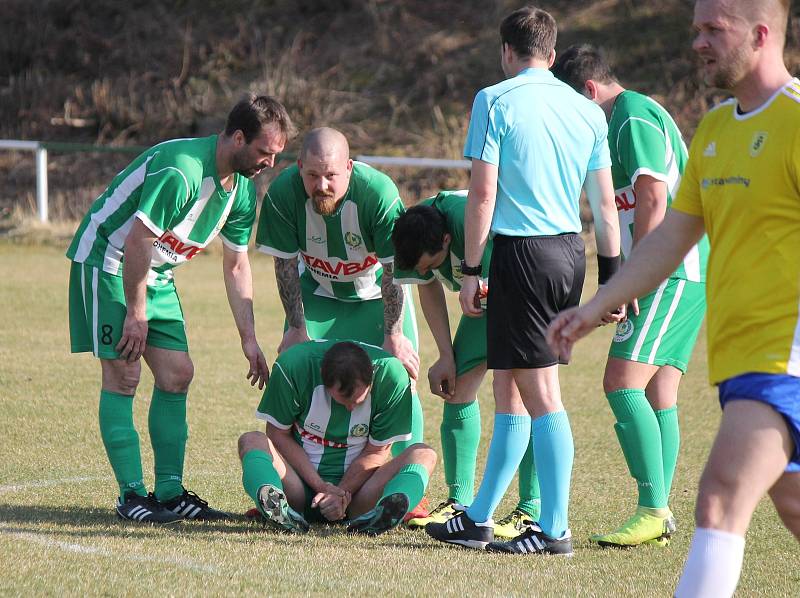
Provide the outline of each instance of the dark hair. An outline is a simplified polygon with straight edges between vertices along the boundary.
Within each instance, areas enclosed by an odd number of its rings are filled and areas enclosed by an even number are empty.
[[[247,143],[249,143],[260,134],[263,127],[276,122],[287,141],[297,135],[297,130],[292,122],[286,109],[277,99],[269,96],[250,94],[237,103],[228,115],[224,133],[229,136],[234,134],[236,130],[241,130]]]
[[[547,59],[555,48],[557,32],[556,20],[547,12],[532,6],[526,6],[513,12],[502,21],[500,28],[501,42],[510,46],[518,57]]]
[[[616,82],[614,75],[603,53],[600,49],[588,44],[571,46],[559,56],[551,70],[553,75],[579,92],[582,92],[587,80],[594,80],[604,84]]]
[[[394,259],[396,268],[403,270],[411,270],[415,268],[424,252],[432,254],[442,250],[444,237],[447,231],[445,217],[439,210],[429,205],[417,205],[410,208],[404,213],[399,216],[395,222],[391,238],[395,251]]]
[[[324,355],[321,366],[321,374],[323,383],[326,388],[334,388],[339,387],[339,391],[348,397],[352,395],[358,382],[368,386],[372,383],[373,371],[372,361],[366,351],[358,345],[349,341],[335,343]]]

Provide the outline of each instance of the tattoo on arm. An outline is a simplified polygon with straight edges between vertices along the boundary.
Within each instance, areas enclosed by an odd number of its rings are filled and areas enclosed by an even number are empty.
[[[404,298],[404,292],[402,286],[394,284],[393,279],[393,265],[389,264],[383,266],[382,286],[382,296],[384,304],[384,333],[387,335],[402,334],[402,317]]]
[[[305,326],[304,310],[302,302],[301,288],[297,263],[297,258],[291,258],[287,259],[276,257],[274,259],[276,276],[280,298],[284,308],[288,324],[292,327],[297,328],[301,328]]]

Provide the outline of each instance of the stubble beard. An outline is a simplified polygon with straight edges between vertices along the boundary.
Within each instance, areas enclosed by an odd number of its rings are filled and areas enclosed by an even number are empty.
[[[716,72],[707,78],[707,83],[717,88],[730,91],[743,79],[748,69],[748,48],[744,46],[739,46],[733,50],[725,60],[724,66],[718,60]]]

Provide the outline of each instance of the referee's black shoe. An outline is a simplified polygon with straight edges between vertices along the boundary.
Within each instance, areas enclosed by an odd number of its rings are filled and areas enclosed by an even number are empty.
[[[544,533],[538,524],[533,524],[525,531],[514,539],[503,542],[492,542],[485,547],[488,552],[495,552],[519,554],[545,554],[567,556],[572,556],[573,552],[571,534],[569,529],[560,538],[554,538]]]
[[[462,510],[443,523],[428,523],[425,528],[426,533],[435,539],[442,542],[482,550],[494,540],[494,529],[492,520],[482,523],[476,523],[468,517],[466,511]]]

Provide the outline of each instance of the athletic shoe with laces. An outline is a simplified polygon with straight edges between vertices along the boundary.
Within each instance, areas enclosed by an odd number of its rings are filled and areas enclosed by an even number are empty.
[[[404,516],[408,510],[409,502],[407,495],[400,493],[393,493],[379,500],[374,508],[360,516],[346,522],[348,533],[360,533],[370,535],[380,535],[400,525]]]
[[[229,513],[215,509],[209,506],[207,501],[203,500],[195,493],[183,487],[183,493],[176,497],[167,501],[163,501],[162,505],[167,509],[187,520],[210,521],[230,519],[231,515]]]
[[[675,520],[671,513],[665,517],[658,517],[637,508],[637,512],[621,526],[610,533],[593,535],[590,540],[604,547],[631,547],[643,544],[651,544],[663,547],[669,545],[669,539],[676,529]]]
[[[533,517],[526,512],[516,507],[509,515],[495,522],[494,527],[494,532],[495,538],[501,538],[506,540],[515,538],[525,531],[531,526],[535,524]]]
[[[566,530],[560,538],[554,538],[544,533],[539,525],[534,523],[514,539],[503,542],[492,542],[486,546],[486,550],[490,552],[521,554],[546,554],[566,556],[572,556],[573,552],[570,530]]]
[[[427,497],[423,497],[419,503],[413,509],[409,510],[406,514],[403,519],[403,523],[407,523],[413,519],[425,518],[429,516],[430,504]]]
[[[305,518],[290,507],[283,491],[275,486],[268,484],[259,487],[258,498],[261,513],[264,517],[264,523],[280,531],[295,533],[305,533],[309,531],[310,527]]]
[[[487,522],[479,523],[470,520],[465,510],[456,510],[455,514],[443,523],[428,523],[425,528],[426,533],[438,541],[483,550],[494,538],[493,522],[490,518]]]
[[[454,507],[457,503],[452,499],[448,498],[428,513],[428,517],[416,517],[409,519],[406,523],[407,526],[413,528],[423,528],[429,523],[443,523],[455,514],[456,511]]]
[[[118,497],[115,508],[118,517],[122,519],[141,523],[160,524],[172,524],[181,521],[182,517],[167,509],[158,501],[152,493],[145,496],[130,493],[125,496],[124,501]]]

